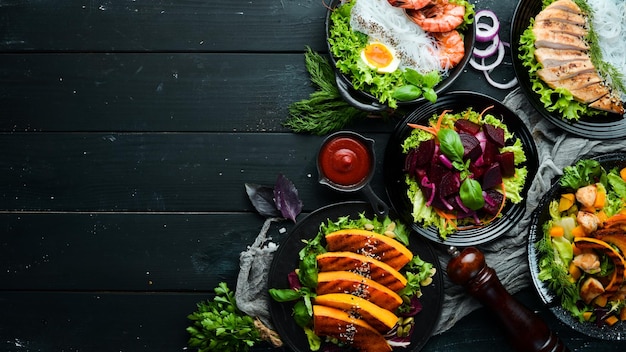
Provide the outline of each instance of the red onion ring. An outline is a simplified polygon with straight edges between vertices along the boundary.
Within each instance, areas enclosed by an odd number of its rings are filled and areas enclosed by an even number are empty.
[[[499,30],[500,24],[498,19],[494,12],[487,10],[481,10],[475,13],[475,20],[477,24],[476,41],[481,42],[486,42],[492,40]],[[481,18],[486,17],[491,19],[493,23],[490,27],[486,22],[484,26],[478,26]]]
[[[501,89],[509,89],[515,87],[518,83],[517,78],[514,78],[508,82],[504,83],[500,83],[496,82],[491,78],[489,74],[492,70],[485,70],[487,71],[483,71],[485,77],[488,82],[489,83],[496,88]]]
[[[497,53],[498,47],[500,43],[500,40],[499,35],[496,34],[492,40],[490,45],[484,49],[479,49],[475,47],[473,50],[473,55],[479,58],[486,58],[491,56]]]
[[[471,66],[480,71],[486,71],[491,70],[499,65],[502,61],[504,57],[504,45],[500,40],[498,47],[498,55],[495,61],[489,65],[485,65],[484,62],[484,58],[481,58],[482,62],[483,63],[479,63],[473,58],[475,57],[470,58],[469,62]]]

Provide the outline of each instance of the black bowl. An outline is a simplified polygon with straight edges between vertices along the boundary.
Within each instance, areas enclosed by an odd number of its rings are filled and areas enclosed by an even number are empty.
[[[330,15],[335,7],[339,6],[340,0],[332,0],[327,11],[325,24],[326,26],[326,41],[330,57],[333,67],[335,67],[336,80],[339,91],[343,98],[354,107],[367,111],[382,111],[388,109],[386,105],[379,102],[377,98],[370,93],[362,90],[355,89],[350,78],[341,72],[336,67],[336,59],[332,54],[331,46],[328,40],[330,34],[331,22]],[[473,23],[466,31],[462,33],[464,35],[465,55],[461,62],[448,72],[448,76],[436,85],[434,89],[438,97],[460,76],[471,57],[475,42],[475,23]],[[428,101],[423,97],[407,101],[398,101],[398,106],[403,107],[415,105]]]
[[[436,227],[432,226],[424,228],[422,224],[414,222],[411,214],[413,206],[406,194],[407,190],[404,167],[405,154],[402,153],[402,143],[410,135],[412,128],[407,123],[425,124],[435,114],[439,114],[445,110],[460,112],[472,107],[476,111],[481,111],[492,105],[494,107],[488,111],[495,116],[501,117],[511,133],[521,140],[527,159],[526,163],[528,174],[522,193],[524,200],[538,168],[538,153],[532,136],[524,124],[515,113],[498,101],[486,95],[469,92],[451,92],[443,96],[434,104],[424,104],[399,122],[389,140],[385,151],[384,166],[384,181],[387,193],[392,207],[407,224],[411,224],[414,231],[430,240],[447,245],[460,247],[477,245],[491,241],[508,232],[518,222],[525,216],[525,201],[515,204],[507,203],[502,212],[502,217],[483,227],[466,230],[460,230],[447,236],[446,240],[442,239]]]
[[[299,221],[291,230],[286,240],[282,242],[274,256],[269,272],[268,283],[269,288],[289,288],[287,276],[299,263],[298,253],[304,246],[303,240],[310,240],[318,233],[320,224],[325,223],[329,220],[334,221],[340,217],[348,216],[354,219],[358,218],[361,213],[370,219],[376,215],[370,205],[364,202],[344,202],[326,206],[311,213],[305,218]],[[423,295],[420,300],[424,308],[415,317],[415,328],[411,338],[411,342],[406,351],[420,351],[429,339],[439,319],[444,298],[443,289],[443,273],[436,253],[431,245],[424,239],[411,234],[409,248],[413,254],[432,264],[436,271],[431,284],[422,288]],[[270,312],[277,331],[287,346],[293,351],[302,352],[310,351],[304,330],[295,323],[292,312],[294,303],[290,302],[281,303],[271,300],[270,305]],[[398,219],[393,211],[389,216],[393,219]]]
[[[606,139],[623,138],[626,134],[626,120],[623,115],[615,114],[609,114],[606,116],[582,116],[578,121],[571,121],[566,119],[556,112],[549,112],[540,100],[540,96],[532,90],[532,84],[530,80],[528,69],[524,66],[519,58],[520,51],[519,46],[520,37],[529,26],[531,18],[533,18],[542,10],[542,0],[520,0],[517,6],[513,16],[510,42],[512,43],[511,47],[514,70],[521,88],[524,93],[536,110],[545,118],[560,129],[582,137],[594,139]]]
[[[550,311],[562,322],[573,329],[588,336],[606,340],[623,340],[626,336],[626,325],[622,323],[611,326],[598,326],[592,322],[581,322],[575,318],[566,310],[560,304],[560,300],[556,293],[549,288],[547,283],[539,279],[539,265],[540,257],[536,247],[536,243],[543,238],[543,224],[551,218],[549,212],[549,205],[552,200],[558,199],[563,191],[564,191],[557,180],[542,198],[537,208],[532,214],[527,246],[529,268],[534,289],[544,304],[548,306]],[[609,170],[615,167],[621,168],[626,167],[626,153],[611,153],[590,158],[597,160],[603,166],[605,170]],[[583,157],[580,159],[589,159],[589,157]]]

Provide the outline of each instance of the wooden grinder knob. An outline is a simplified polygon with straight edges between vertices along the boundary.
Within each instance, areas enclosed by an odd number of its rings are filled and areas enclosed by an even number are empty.
[[[469,294],[475,298],[495,315],[498,320],[498,325],[502,326],[512,346],[518,351],[529,352],[533,351],[544,352],[562,352],[569,351],[562,341],[552,332],[541,318],[520,303],[510,295],[499,280],[494,270],[486,265],[483,253],[476,248],[470,247],[463,250],[460,254],[449,261],[447,268],[448,275],[453,283],[463,286]]]

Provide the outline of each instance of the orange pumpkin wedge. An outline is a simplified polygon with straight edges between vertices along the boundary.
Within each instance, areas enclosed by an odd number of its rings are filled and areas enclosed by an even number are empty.
[[[344,229],[327,234],[325,237],[329,251],[349,251],[375,258],[389,265],[396,270],[400,270],[405,265],[413,258],[412,252],[400,242],[388,236],[370,231],[358,229]]]
[[[347,293],[361,297],[381,307],[390,311],[395,311],[402,303],[402,298],[396,293],[387,287],[382,285],[377,282],[358,274],[347,271],[328,271],[328,272],[318,272],[318,282],[316,292],[319,295],[335,293]]]
[[[615,272],[609,284],[605,288],[605,292],[612,292],[617,291],[624,281],[624,275],[626,268],[626,263],[622,255],[608,243],[600,239],[587,237],[575,237],[574,242],[577,248],[584,249],[589,249],[596,250],[608,256],[614,264]]]
[[[384,334],[388,332],[396,325],[398,318],[395,314],[388,310],[380,307],[373,303],[362,298],[350,294],[342,293],[331,293],[333,294],[318,295],[315,299],[315,304],[336,308],[340,309],[347,312],[351,315],[362,319],[379,332]]]
[[[336,308],[315,304],[313,308],[314,333],[318,336],[327,336],[336,338],[350,345],[363,352],[379,352],[392,351],[391,347],[381,333],[377,331],[363,320],[352,317],[346,312]]]
[[[393,291],[397,292],[405,287],[407,283],[407,279],[401,274],[390,266],[376,259],[352,252],[347,252],[328,252],[321,254],[316,257],[318,266],[320,272],[327,271],[352,271],[369,278],[387,287]]]

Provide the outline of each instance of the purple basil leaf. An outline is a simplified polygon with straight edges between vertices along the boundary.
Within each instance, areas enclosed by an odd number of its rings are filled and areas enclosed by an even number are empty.
[[[250,200],[255,208],[260,215],[267,217],[276,217],[281,216],[281,213],[276,206],[274,199],[274,192],[273,188],[266,186],[256,185],[258,184],[245,183],[246,191]]]
[[[303,204],[302,203],[298,196],[298,192],[293,183],[283,175],[279,173],[274,190],[274,199],[276,206],[283,216],[284,218],[292,220],[295,224],[297,215],[301,212]]]

